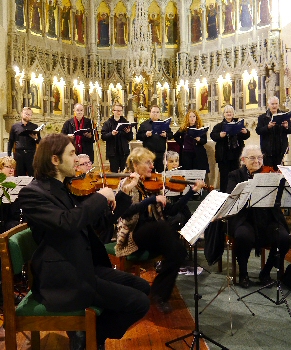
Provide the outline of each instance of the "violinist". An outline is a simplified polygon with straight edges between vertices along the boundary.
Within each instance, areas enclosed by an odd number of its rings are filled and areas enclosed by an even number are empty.
[[[77,155],[78,162],[77,160],[76,170],[77,172],[86,173],[90,170],[92,169],[92,162],[90,160],[89,156],[86,154],[81,154]]]
[[[95,233],[92,227],[99,223],[100,218],[107,215],[113,208],[115,214],[119,216],[131,205],[131,197],[127,194],[137,183],[139,176],[134,174],[127,178],[116,197],[111,189],[103,188],[96,193],[91,194],[81,201],[69,193],[65,184],[65,178],[74,176],[77,159],[72,139],[63,134],[50,134],[41,140],[34,159],[34,169],[35,179],[20,191],[19,200],[24,216],[32,231],[34,238],[38,245],[31,262],[33,275],[32,296],[44,305],[48,311],[57,312],[76,311],[94,305],[103,308],[102,314],[98,317],[97,326],[98,350],[105,349],[105,339],[110,338],[120,339],[129,327],[144,316],[150,308],[148,296],[150,289],[148,282],[131,274],[113,269],[104,246]],[[78,332],[69,332],[70,342],[70,350],[85,350],[85,332]]]
[[[62,133],[69,136],[74,140],[76,149],[76,154],[80,154],[84,153],[88,155],[91,161],[94,162],[94,153],[93,149],[94,139],[93,131],[85,132],[81,135],[76,135],[73,133],[81,129],[86,130],[92,130],[92,121],[88,118],[84,117],[84,108],[82,104],[78,103],[74,107],[74,117],[67,120],[64,124],[62,128]]]
[[[289,229],[279,205],[277,204],[271,208],[244,208],[236,215],[229,219],[229,232],[234,235],[235,243],[235,253],[239,267],[239,282],[242,288],[248,288],[250,284],[247,267],[251,249],[255,248],[256,255],[259,255],[261,248],[265,246],[271,246],[267,261],[263,269],[259,275],[259,280],[262,285],[266,285],[272,282],[270,275],[271,269],[275,266],[277,245],[278,244],[280,255],[280,266],[283,266],[284,258],[289,249]],[[253,145],[247,145],[243,150],[241,155],[242,167],[229,174],[228,181],[227,192],[230,194],[238,183],[252,179],[255,173],[264,171],[263,160],[263,155],[259,146]]]
[[[137,250],[147,250],[152,253],[163,256],[162,266],[160,272],[154,280],[151,289],[152,298],[157,304],[158,309],[163,313],[167,313],[171,311],[171,307],[169,301],[180,266],[183,262],[187,254],[186,250],[180,241],[175,230],[164,218],[167,215],[177,213],[179,207],[189,200],[186,195],[177,202],[174,206],[166,205],[166,196],[159,194],[152,194],[147,192],[145,185],[147,178],[151,178],[155,156],[152,152],[142,147],[138,147],[133,149],[127,159],[127,163],[128,171],[140,174],[140,180],[137,186],[132,189],[131,193],[133,204],[124,213],[121,217],[117,225],[117,235],[116,256],[126,256]],[[198,191],[204,185],[203,181],[198,181],[191,191]]]
[[[220,192],[226,192],[227,184],[227,180],[229,172],[239,168],[239,158],[241,153],[244,146],[244,141],[250,137],[250,131],[243,127],[238,134],[234,135],[230,135],[223,131],[223,126],[228,123],[232,122],[236,122],[239,120],[234,117],[234,108],[230,105],[226,105],[223,112],[223,121],[215,125],[210,135],[211,139],[216,142],[215,149],[215,157],[218,164],[220,175]]]

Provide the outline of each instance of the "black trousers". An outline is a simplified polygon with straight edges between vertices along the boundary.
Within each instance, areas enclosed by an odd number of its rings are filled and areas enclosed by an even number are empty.
[[[154,280],[151,289],[152,296],[160,297],[163,301],[167,301],[170,297],[175,284],[175,282],[179,269],[187,254],[186,250],[178,238],[177,232],[166,222],[161,220],[162,221],[155,221],[146,223],[133,232],[133,239],[139,248],[143,250],[147,250],[150,252],[163,255],[164,260],[163,261],[161,270]]]
[[[155,153],[156,157],[154,161],[154,167],[156,172],[161,173],[164,171],[164,153]]]
[[[101,266],[99,266],[95,269],[97,281],[97,289],[94,302],[94,305],[105,309],[97,319],[97,335],[98,341],[101,345],[107,338],[118,339],[122,338],[128,328],[147,314],[150,307],[150,302],[148,297],[150,290],[149,283],[143,279],[132,274],[114,269]]]
[[[108,157],[110,165],[110,169],[112,173],[113,172],[117,173],[120,168],[120,172],[122,172],[125,168],[126,163],[127,155],[116,155],[114,156]]]
[[[34,176],[34,172],[33,167],[32,165],[35,152],[35,151],[16,150],[14,154],[14,158],[16,162],[16,175],[19,176],[26,176],[26,175],[30,176]]]
[[[230,160],[222,162],[218,162],[218,166],[220,174],[220,191],[222,192],[226,192],[227,188],[228,178],[229,171],[230,172],[239,168],[239,162],[236,158],[236,160]]]
[[[275,229],[275,225],[272,234],[272,239],[268,238],[264,243],[264,232],[261,232],[261,245],[262,247],[266,246],[270,244],[271,247],[267,261],[263,271],[264,274],[268,275],[274,266],[278,268],[284,263],[284,258],[287,253],[289,249],[289,234],[283,225],[278,224],[276,231]],[[234,233],[235,243],[235,252],[239,268],[240,275],[247,275],[247,266],[250,253],[252,249],[255,245],[255,231],[253,227],[250,223],[246,221],[243,225],[237,227]],[[276,255],[277,249],[278,245],[280,255],[279,258],[279,266],[277,266]],[[267,232],[267,226],[266,229]]]

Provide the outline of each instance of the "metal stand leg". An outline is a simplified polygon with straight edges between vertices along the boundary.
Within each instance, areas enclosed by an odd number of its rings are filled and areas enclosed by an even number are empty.
[[[188,345],[190,350],[199,350],[200,348],[200,339],[205,339],[210,342],[214,344],[224,350],[229,350],[229,349],[220,344],[202,333],[202,332],[199,331],[199,321],[198,306],[198,302],[200,298],[198,292],[197,266],[197,246],[195,242],[194,247],[194,275],[195,291],[194,295],[195,307],[195,330],[194,330],[190,333],[172,340],[164,344],[169,348],[174,349],[171,345],[179,341],[182,341]],[[190,346],[186,341],[186,339],[190,337],[194,337]]]
[[[229,296],[229,303],[230,321],[230,325],[231,335],[233,335],[233,330],[232,332],[233,327],[232,322],[232,313],[230,299],[230,291],[232,290],[238,297],[243,303],[253,316],[255,315],[244,301],[240,298],[238,293],[233,283],[233,279],[230,275],[229,270],[229,253],[230,243],[228,239],[227,242],[227,274],[225,282],[223,284],[220,288],[217,293],[214,297],[199,313],[200,315],[226,288],[228,288]]]

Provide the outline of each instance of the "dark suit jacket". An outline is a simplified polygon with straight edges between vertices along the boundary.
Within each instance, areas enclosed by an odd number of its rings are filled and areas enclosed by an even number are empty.
[[[87,154],[92,162],[94,162],[94,152],[93,148],[94,138],[93,136],[90,138],[84,136],[81,141],[82,147],[82,152],[83,154]],[[73,134],[76,130],[75,124],[74,122],[74,118],[72,118],[68,120],[64,123],[61,133],[68,135],[69,134]],[[85,117],[84,118],[84,125],[83,129],[87,129],[91,128],[92,130],[92,123],[90,119]]]
[[[49,311],[71,311],[85,308],[92,304],[95,294],[98,289],[98,276],[95,277],[94,266],[101,265],[111,267],[110,261],[103,244],[93,230],[92,225],[98,225],[100,218],[108,215],[108,205],[105,197],[97,193],[92,194],[80,202],[75,199],[71,202],[60,181],[50,178],[46,180],[34,180],[20,191],[19,200],[25,219],[32,230],[34,238],[39,245],[32,258],[32,270],[34,279],[32,290],[35,299],[44,304]],[[121,191],[117,199],[117,206],[123,210],[117,210],[116,216],[128,208],[132,199]]]
[[[258,232],[259,235],[266,235],[271,226],[264,222],[264,217],[268,217],[275,226],[279,224],[285,227],[288,233],[289,229],[283,214],[278,204],[273,207],[271,208],[244,208],[237,214],[229,219],[229,228],[230,234],[233,234],[235,229],[243,224],[247,221],[255,222],[258,227],[266,226],[265,232]],[[232,191],[238,183],[248,180],[247,168],[244,164],[242,167],[236,170],[229,173],[228,180],[227,193],[231,193]]]

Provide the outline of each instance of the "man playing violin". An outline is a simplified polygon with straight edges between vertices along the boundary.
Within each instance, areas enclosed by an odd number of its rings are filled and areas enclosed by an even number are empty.
[[[199,190],[204,186],[204,181],[198,181],[192,188],[189,195],[182,196],[180,200],[173,205],[167,205],[166,201],[166,197],[158,192],[154,194],[147,191],[146,184],[146,180],[151,178],[155,156],[152,152],[143,147],[135,147],[127,158],[127,166],[129,172],[134,172],[140,175],[140,180],[137,186],[131,190],[131,194],[133,203],[124,213],[121,217],[117,225],[118,230],[117,235],[116,256],[126,256],[137,250],[148,250],[150,253],[163,256],[161,270],[154,280],[151,289],[152,296],[159,310],[164,313],[170,312],[171,308],[169,301],[179,269],[187,254],[186,250],[182,244],[174,228],[165,220],[165,216],[176,214],[181,206],[185,205],[194,192]]]
[[[110,215],[112,208],[116,216],[120,216],[131,205],[131,198],[128,194],[137,183],[139,176],[133,173],[125,180],[120,192],[115,197],[113,191],[108,188],[103,188],[96,193],[90,195],[81,201],[69,193],[65,184],[65,178],[74,176],[77,159],[71,138],[63,134],[51,134],[41,140],[34,159],[34,170],[35,180],[21,190],[19,194],[19,200],[24,216],[32,231],[34,238],[38,245],[31,262],[33,275],[32,293],[35,299],[44,304],[48,311],[56,312],[61,311],[68,312],[82,309],[95,305],[104,309],[98,320],[97,333],[99,350],[105,349],[105,338],[121,338],[129,327],[144,316],[150,308],[148,296],[150,290],[148,282],[131,274],[113,269],[104,246],[95,233],[92,227],[97,225],[102,217]],[[85,350],[85,332],[70,332],[70,350]]]
[[[229,233],[234,236],[235,242],[235,253],[239,267],[239,283],[244,288],[248,288],[250,283],[247,266],[251,250],[255,247],[256,256],[260,254],[260,249],[265,246],[271,247],[267,261],[263,269],[259,275],[259,279],[262,285],[269,285],[272,281],[270,275],[271,269],[275,266],[279,266],[276,260],[277,244],[280,252],[279,267],[283,266],[285,256],[289,249],[289,229],[280,207],[280,203],[276,203],[274,207],[270,208],[262,208],[256,207],[248,208],[244,208],[236,215],[229,219]],[[241,155],[242,167],[229,173],[227,191],[230,194],[238,183],[252,179],[255,173],[264,172],[263,159],[263,155],[259,146],[253,145],[248,145],[243,150]]]

